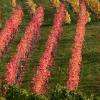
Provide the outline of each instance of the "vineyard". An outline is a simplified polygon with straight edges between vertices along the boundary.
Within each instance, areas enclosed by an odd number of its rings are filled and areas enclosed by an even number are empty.
[[[100,100],[100,33],[100,0],[0,0],[0,100]]]

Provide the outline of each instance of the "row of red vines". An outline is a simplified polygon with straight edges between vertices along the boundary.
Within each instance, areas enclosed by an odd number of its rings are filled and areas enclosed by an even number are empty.
[[[14,37],[16,34],[15,34],[18,29],[18,27],[21,23],[23,15],[23,12],[21,7],[19,6],[17,6],[13,11],[11,16],[7,21],[5,25],[3,30],[1,30],[0,35],[0,57],[5,51],[5,50],[7,47],[9,43],[10,41],[11,43],[11,41]]]
[[[36,45],[35,44],[38,40],[38,38],[36,38],[40,35],[38,33],[40,29],[41,24],[42,25],[44,18],[44,11],[43,6],[42,8],[41,6],[37,8],[35,15],[34,14],[30,23],[29,23],[26,29],[24,37],[22,38],[17,48],[17,51],[10,61],[6,66],[6,71],[5,80],[6,80],[8,84],[16,84],[20,82],[18,81],[22,81],[22,72],[20,72],[20,71],[22,64],[23,60],[24,62],[27,61],[28,56],[30,53],[32,46],[32,45]],[[24,65],[23,67],[25,67]]]
[[[57,45],[61,35],[62,29],[63,31],[62,27],[62,23],[64,18],[64,11],[65,9],[63,4],[61,4],[60,7],[59,12],[55,15],[54,24],[52,28],[51,33],[48,38],[47,43],[46,43],[44,52],[40,60],[40,63],[35,76],[32,78],[32,91],[39,95],[42,94],[44,94],[46,91],[46,87],[50,76],[50,72],[49,69],[53,62],[53,60],[55,48]]]
[[[70,60],[69,69],[69,73],[68,71],[69,75],[67,83],[67,86],[69,90],[75,90],[77,89],[79,85],[80,75],[80,67],[82,60],[82,47],[84,42],[85,30],[85,26],[88,20],[88,17],[86,13],[86,6],[84,0],[80,0],[80,7],[81,9],[79,13],[79,17],[77,23],[75,36],[74,43],[75,41],[74,46],[72,50],[72,58]]]
[[[44,10],[41,6],[37,8],[35,15],[34,14],[31,21],[26,28],[26,30],[24,36],[21,40],[17,48],[17,52],[14,55],[10,61],[6,66],[5,81],[9,84],[16,84],[22,82],[23,76],[23,71],[25,71],[21,68],[26,66],[23,66],[23,62],[25,63],[31,51],[33,43],[36,44],[39,38],[38,39],[39,34],[38,33],[43,22],[44,18]],[[52,28],[51,33],[48,38],[48,40],[45,46],[45,50],[40,60],[39,66],[37,70],[36,74],[32,79],[32,91],[39,95],[44,94],[46,91],[47,84],[50,76],[50,71],[49,69],[53,62],[54,58],[55,49],[59,41],[61,35],[62,29],[63,31],[62,25],[64,17],[64,14],[65,8],[63,4],[61,4],[59,10],[55,16],[54,20],[54,24]],[[84,41],[85,33],[85,27],[87,23],[88,19],[86,8],[86,5],[84,0],[80,0],[80,7],[81,9],[79,13],[79,17],[77,23],[75,36],[74,43],[75,41],[74,46],[72,50],[72,58],[70,59],[68,76],[67,87],[70,91],[75,90],[78,88],[80,79],[80,67],[82,60],[82,49]],[[6,23],[4,29],[1,31],[0,36],[0,56],[8,45],[9,43],[15,35],[14,33],[16,33],[17,29],[21,22],[23,16],[23,12],[21,8],[21,7],[17,6],[12,15]]]

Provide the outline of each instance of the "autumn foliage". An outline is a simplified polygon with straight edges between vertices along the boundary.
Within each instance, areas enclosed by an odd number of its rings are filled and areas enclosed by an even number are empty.
[[[0,55],[1,57],[2,53],[4,53],[8,45],[14,37],[15,36],[18,29],[18,27],[21,23],[23,15],[23,12],[21,7],[19,6],[17,6],[13,11],[11,16],[7,21],[3,29],[1,30],[0,35]]]
[[[80,75],[80,70],[82,59],[82,49],[84,41],[85,31],[85,29],[86,31],[85,26],[88,20],[88,17],[86,13],[86,6],[84,0],[81,0],[83,1],[79,0],[81,1],[80,3],[81,11],[80,9],[79,17],[77,23],[75,36],[74,43],[75,41],[74,46],[72,50],[72,59],[71,57],[69,65],[69,70],[68,72],[69,74],[68,73],[69,77],[68,75],[67,88],[70,90],[75,90],[77,89],[79,85]]]
[[[18,84],[22,81],[23,77],[23,70],[25,66],[23,64],[26,62],[29,55],[31,51],[32,47],[32,45],[35,45],[39,38],[38,39],[39,34],[38,34],[40,27],[42,24],[44,17],[44,11],[43,7],[39,6],[41,7],[38,7],[36,12],[35,15],[34,14],[31,21],[26,28],[25,33],[21,40],[19,44],[18,43],[17,51],[14,55],[10,61],[6,66],[6,75],[5,80],[6,80],[8,84],[15,84],[19,83]]]
[[[31,17],[32,17],[30,21],[26,27],[26,29],[17,47],[16,51],[9,61],[8,63],[7,61],[5,72],[2,78],[2,80],[0,80],[0,93],[2,92],[3,95],[7,97],[8,94],[9,100],[12,99],[9,97],[11,97],[16,99],[17,97],[20,99],[21,96],[27,98],[29,97],[30,100],[41,95],[42,95],[46,94],[50,76],[51,78],[51,72],[50,70],[53,66],[53,64],[55,56],[55,52],[61,38],[61,34],[63,31],[63,25],[64,27],[71,22],[71,16],[72,16],[74,20],[75,15],[78,16],[77,21],[75,35],[74,42],[72,50],[71,49],[72,53],[69,63],[68,70],[68,75],[66,83],[66,87],[59,87],[59,84],[53,94],[50,96],[53,97],[49,100],[56,100],[60,99],[65,100],[67,98],[72,100],[72,98],[74,99],[78,97],[81,100],[80,95],[81,95],[81,97],[87,99],[82,95],[79,93],[78,95],[76,90],[77,90],[79,86],[80,82],[80,76],[82,60],[82,51],[84,43],[85,37],[86,26],[88,22],[90,22],[92,17],[89,15],[93,13],[92,12],[96,15],[99,20],[100,18],[100,4],[99,0],[50,0],[51,4],[55,7],[55,9],[53,12],[49,12],[52,8],[51,7],[48,9],[47,5],[45,10],[43,6],[39,6],[32,0],[23,0],[26,2],[30,9],[31,13]],[[54,16],[54,21],[49,36],[48,34],[48,39],[45,45],[44,51],[42,56],[41,57],[35,74],[32,78],[31,85],[32,94],[27,94],[25,90],[20,91],[16,91],[18,90],[12,86],[14,85],[16,86],[20,86],[24,79],[25,73],[27,69],[26,65],[31,55],[33,48],[36,47],[36,46],[40,39],[40,32],[39,34],[40,29],[43,24],[44,20],[45,15],[45,11],[48,11],[46,14],[46,24],[44,24],[48,26],[47,24],[49,19],[53,20],[49,18],[53,15],[48,16],[50,15],[48,14],[54,14],[55,10],[57,12]],[[12,14],[9,19],[5,22],[3,29],[0,25],[0,58],[3,57],[11,41],[14,39],[17,32],[19,28],[19,26],[22,22],[23,14],[24,16],[23,11],[21,7],[17,5],[16,0],[11,0],[12,12]],[[1,8],[0,11],[0,24],[4,25],[3,24],[2,22],[3,14]],[[76,13],[71,12],[70,14],[68,13],[72,10]],[[15,94],[11,91],[15,90]],[[59,71],[64,75],[62,71],[63,70]],[[73,27],[71,24],[71,29],[73,29]],[[0,64],[2,61],[2,59],[0,59]],[[44,2],[45,0],[43,2],[44,4],[48,2]],[[68,33],[70,33],[74,30],[70,30],[72,31]],[[63,4],[63,3],[67,3],[68,4]],[[88,5],[88,9],[86,8]],[[63,42],[65,43],[65,39]],[[45,100],[44,98],[43,96],[43,100]],[[69,40],[70,38],[66,39]],[[44,28],[43,31],[45,31]],[[37,62],[32,62],[35,63]],[[6,91],[9,90],[8,92]]]
[[[50,76],[50,72],[49,69],[53,62],[54,52],[57,45],[59,41],[61,35],[62,29],[62,24],[64,16],[64,11],[65,9],[63,4],[61,4],[60,7],[59,12],[57,12],[57,14],[55,16],[54,20],[54,24],[52,28],[51,32],[48,38],[47,43],[46,43],[44,52],[40,60],[40,61],[36,74],[32,79],[32,90],[37,94],[44,94],[46,91],[46,87]]]

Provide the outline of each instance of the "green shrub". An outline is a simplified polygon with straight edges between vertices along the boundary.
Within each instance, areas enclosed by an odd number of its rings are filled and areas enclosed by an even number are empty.
[[[25,89],[20,89],[13,86],[9,86],[6,97],[7,99],[8,100],[47,100],[45,96],[39,96],[35,94],[27,92]]]
[[[48,98],[45,96],[40,96],[33,93],[29,92],[24,89],[21,89],[14,86],[6,86],[7,92],[5,98],[1,97],[3,98],[0,98],[0,100],[100,100],[100,98],[96,99],[94,95],[88,96],[83,93],[79,91],[73,91],[75,92],[71,91],[68,91],[65,87],[58,85],[56,87],[52,92],[52,94],[51,92],[49,96],[48,94]]]
[[[84,94],[82,92],[78,91],[72,92],[74,91],[69,91],[64,87],[59,85],[58,84],[52,93],[51,96],[51,100],[98,100],[92,95],[89,97],[88,97]]]

